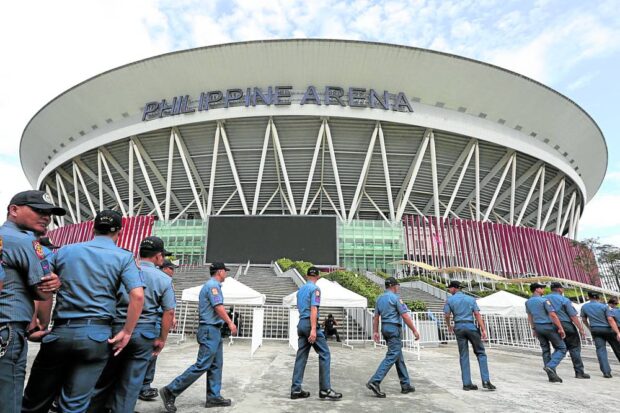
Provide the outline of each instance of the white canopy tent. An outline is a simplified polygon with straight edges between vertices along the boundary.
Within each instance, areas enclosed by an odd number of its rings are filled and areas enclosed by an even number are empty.
[[[318,280],[317,285],[321,291],[321,306],[332,307],[361,308],[367,308],[367,300],[366,298],[343,287],[337,283],[322,278]],[[283,298],[283,305],[291,307],[297,305],[297,292],[294,292]]]
[[[482,314],[499,314],[505,316],[510,316],[514,317],[527,316],[525,305],[526,299],[522,297],[504,291],[500,291],[478,300],[476,300]]]
[[[266,296],[245,285],[233,278],[227,278],[222,284],[222,293],[225,305],[264,305],[266,300]],[[200,292],[204,284],[183,290],[181,298],[182,301],[189,301],[198,302]]]

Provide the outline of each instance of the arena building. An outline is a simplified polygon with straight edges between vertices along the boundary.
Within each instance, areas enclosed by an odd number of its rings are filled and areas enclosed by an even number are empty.
[[[361,269],[390,269],[393,261],[404,258],[436,268],[467,267],[505,276],[549,275],[590,282],[594,279],[572,264],[576,253],[570,240],[576,238],[583,209],[600,187],[607,168],[607,146],[595,121],[572,100],[529,78],[489,64],[449,54],[398,45],[348,41],[299,39],[235,43],[180,51],[139,61],[102,73],[67,90],[39,110],[24,129],[20,150],[21,162],[28,180],[71,211],[57,226],[89,221],[100,208],[115,208],[127,216],[155,216],[154,232],[164,237],[186,263],[204,261],[208,217],[216,215],[335,215],[338,220],[338,265]]]

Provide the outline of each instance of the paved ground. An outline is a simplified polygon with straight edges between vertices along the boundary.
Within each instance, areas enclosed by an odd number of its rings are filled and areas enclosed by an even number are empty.
[[[383,358],[384,350],[371,347],[349,349],[332,344],[332,386],[345,395],[340,402],[321,401],[318,397],[318,358],[311,354],[306,371],[304,388],[313,394],[307,400],[289,400],[289,395],[294,353],[284,342],[266,342],[251,359],[249,355],[249,343],[240,341],[225,349],[223,396],[233,400],[233,407],[210,410],[217,412],[352,412],[356,413],[365,412],[468,412],[543,411],[566,412],[608,410],[614,411],[617,407],[620,382],[620,367],[616,361],[611,361],[617,377],[604,380],[591,353],[585,359],[586,369],[592,376],[592,380],[578,380],[573,378],[572,366],[568,358],[558,367],[558,374],[565,379],[563,384],[550,384],[541,368],[542,361],[537,353],[492,348],[488,351],[492,381],[499,389],[494,392],[485,391],[463,392],[461,388],[458,352],[454,345],[423,349],[420,362],[412,355],[407,355],[407,365],[417,392],[402,396],[395,370],[391,371],[381,388],[388,393],[387,399],[376,399],[364,385]],[[195,342],[168,346],[160,358],[154,386],[164,386],[194,361],[197,349]],[[177,399],[178,412],[203,412],[205,397],[205,380],[203,377]],[[143,413],[163,412],[161,401],[151,402],[138,401],[136,411]],[[32,345],[29,356],[30,364],[38,348]],[[480,386],[478,370],[475,364],[473,379]]]

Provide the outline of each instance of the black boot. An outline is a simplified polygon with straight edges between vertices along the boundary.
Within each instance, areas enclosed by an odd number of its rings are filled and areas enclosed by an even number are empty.
[[[308,398],[310,396],[310,392],[302,390],[299,391],[291,392],[290,397],[292,400],[299,399]]]
[[[321,399],[335,400],[339,400],[342,398],[342,394],[334,391],[333,389],[330,389],[326,390],[320,390],[319,395]]]
[[[206,408],[219,407],[224,407],[231,406],[232,403],[230,399],[226,399],[220,396],[221,397],[213,398],[207,398],[205,405]]]
[[[385,398],[386,394],[380,390],[380,384],[375,382],[367,382],[366,387],[372,391],[379,398]]]
[[[167,387],[162,387],[159,391],[160,396],[162,400],[165,410],[169,413],[173,413],[177,411],[177,409],[175,405],[175,400],[176,398],[170,391]]]

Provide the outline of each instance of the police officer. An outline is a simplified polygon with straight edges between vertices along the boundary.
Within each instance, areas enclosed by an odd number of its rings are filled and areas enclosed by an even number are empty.
[[[387,344],[388,350],[385,357],[375,373],[370,379],[366,385],[378,398],[385,398],[386,394],[380,390],[380,384],[395,363],[401,387],[401,393],[415,392],[415,388],[411,384],[402,352],[402,343],[401,338],[403,321],[413,333],[417,341],[420,337],[408,313],[409,310],[399,295],[400,284],[394,277],[390,277],[385,280],[386,292],[377,299],[373,322],[373,340],[379,344],[379,320],[381,320],[381,332]]]
[[[153,401],[157,396],[159,391],[155,388],[152,388],[151,385],[155,377],[157,357],[155,354],[149,362],[145,375],[141,390],[140,389],[139,399],[145,401]],[[160,267],[161,271],[172,278],[174,274],[175,270],[178,266],[168,259],[165,259],[163,263]],[[172,329],[175,329],[177,325],[176,317],[173,314]]]
[[[572,363],[575,371],[575,377],[579,379],[590,379],[590,375],[585,373],[584,366],[581,356],[581,341],[580,337],[585,337],[585,333],[582,325],[578,317],[578,313],[573,306],[571,301],[563,295],[564,291],[561,283],[557,282],[552,282],[550,286],[552,292],[544,297],[551,302],[566,334],[564,341],[570,354]]]
[[[144,293],[145,298],[142,312],[128,344],[120,355],[109,360],[98,382],[88,411],[92,413],[105,412],[107,407],[115,413],[133,413],[138,396],[141,389],[147,367],[153,356],[157,356],[164,347],[173,320],[176,303],[171,279],[159,269],[168,253],[165,249],[163,239],[152,236],[142,240],[139,251],[140,259],[140,266],[146,287]],[[126,322],[129,301],[127,291],[122,286],[119,290],[115,318],[113,326],[113,335],[121,330]]]
[[[7,220],[0,228],[0,407],[0,411],[9,413],[20,412],[21,408],[27,356],[27,327],[33,318],[34,310],[34,300],[51,300],[52,292],[60,287],[60,280],[51,270],[51,265],[45,257],[41,247],[32,234],[36,231],[45,232],[51,220],[51,215],[62,216],[67,212],[49,202],[49,198],[43,191],[25,191],[17,194],[12,198],[7,209]]]
[[[60,392],[59,409],[63,412],[82,412],[86,411],[98,379],[110,356],[110,343],[114,356],[118,355],[128,343],[142,310],[144,299],[142,276],[131,253],[116,246],[122,225],[122,217],[117,211],[105,210],[97,214],[94,221],[94,240],[65,246],[53,257],[53,266],[61,278],[62,286],[57,295],[53,316],[54,327],[42,340],[41,348],[34,362],[24,396],[22,412],[34,412],[47,413],[54,397]],[[129,302],[126,323],[120,331],[111,338],[112,329],[111,325],[116,313],[116,294],[121,283],[129,293]]]
[[[482,341],[487,339],[486,329],[475,299],[462,293],[461,288],[461,282],[454,280],[448,286],[448,290],[451,295],[446,302],[444,306],[444,316],[449,331],[455,334],[457,341],[459,351],[463,390],[467,391],[478,390],[477,385],[473,384],[471,378],[468,343],[470,343],[477,357],[482,381],[483,387],[489,390],[495,390],[496,388],[490,381],[490,376],[488,368],[486,352]],[[452,315],[454,320],[454,326],[452,326],[451,319]],[[474,324],[474,317],[477,322],[478,326]]]
[[[567,336],[554,307],[549,299],[543,296],[546,285],[538,283],[531,283],[530,288],[533,295],[525,304],[528,320],[535,336],[538,338],[542,350],[542,354],[544,365],[544,370],[547,374],[550,382],[557,382],[561,383],[562,379],[556,374],[556,368],[565,356],[567,351],[567,347],[563,340]],[[550,344],[553,345],[554,351],[552,354]]]
[[[620,329],[620,308],[618,308],[618,301],[619,301],[617,297],[611,297],[608,301],[608,302],[610,309],[611,314],[614,318],[616,322]]]
[[[224,324],[228,325],[233,335],[237,333],[237,328],[226,312],[223,304],[224,300],[221,289],[221,284],[226,278],[228,269],[223,263],[215,262],[210,267],[211,278],[204,284],[199,295],[199,326],[196,339],[200,345],[196,363],[191,366],[183,373],[166,386],[159,390],[166,412],[176,412],[175,399],[192,384],[204,374],[207,373],[207,398],[205,408],[231,406],[231,400],[223,398],[220,393],[221,387],[223,363],[223,341],[221,335],[221,328]]]
[[[612,378],[611,369],[608,359],[606,344],[609,344],[620,362],[620,332],[618,326],[609,306],[600,302],[598,293],[590,291],[588,294],[589,302],[583,305],[581,309],[581,314],[583,322],[590,330],[593,337],[598,361],[601,370],[605,378]]]
[[[310,267],[307,271],[307,282],[297,291],[297,305],[300,318],[297,326],[298,338],[298,347],[293,374],[290,399],[306,398],[310,396],[309,392],[302,390],[303,377],[310,349],[312,346],[319,356],[319,384],[320,388],[319,395],[320,399],[337,400],[342,399],[342,394],[334,391],[331,387],[330,378],[330,351],[324,334],[319,325],[319,311],[321,295],[321,290],[316,284],[320,277],[320,270],[315,267]]]

